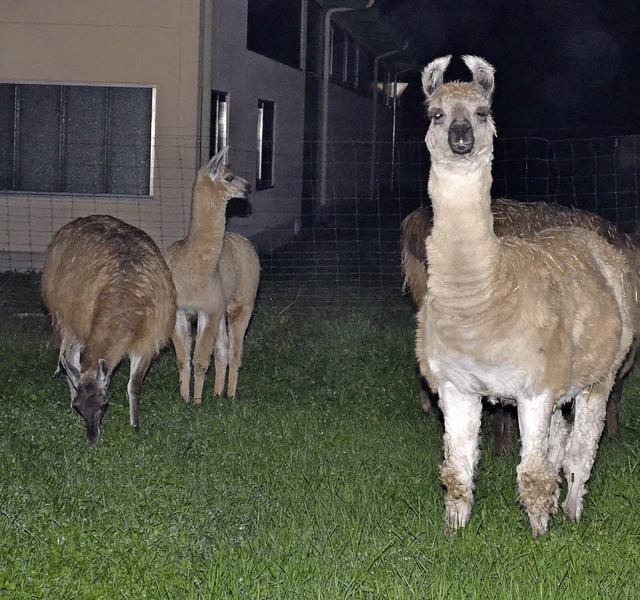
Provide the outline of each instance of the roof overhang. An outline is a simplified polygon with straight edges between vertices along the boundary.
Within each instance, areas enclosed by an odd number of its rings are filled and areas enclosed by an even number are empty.
[[[333,19],[355,39],[358,43],[372,52],[374,56],[388,55],[382,61],[396,72],[418,66],[407,43],[395,30],[387,19],[383,17],[375,3],[369,8],[367,0],[317,0],[318,4],[325,10],[336,8],[348,8],[352,10],[334,13]]]

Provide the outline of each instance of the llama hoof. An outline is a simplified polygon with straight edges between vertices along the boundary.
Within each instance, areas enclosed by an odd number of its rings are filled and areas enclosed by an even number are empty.
[[[201,398],[194,398],[193,404],[195,405],[193,406],[199,407],[201,406],[202,400]]]
[[[133,427],[136,434],[139,434],[140,430],[140,426],[138,425],[134,425]]]
[[[445,514],[445,535],[451,535],[456,534],[457,530],[465,526],[469,519],[471,511],[471,505],[464,501],[446,501]]]
[[[562,504],[563,511],[566,517],[572,522],[577,524],[580,520],[582,509],[582,503],[571,500],[569,498]]]
[[[546,533],[548,529],[549,518],[549,514],[535,515],[529,514],[530,525],[533,539],[539,539],[542,535]]]

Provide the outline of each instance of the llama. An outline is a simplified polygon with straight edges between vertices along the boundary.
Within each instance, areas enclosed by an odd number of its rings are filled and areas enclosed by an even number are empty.
[[[561,226],[575,226],[594,230],[608,241],[624,251],[636,270],[640,272],[640,254],[637,240],[622,231],[611,222],[596,214],[586,211],[545,202],[525,203],[501,198],[493,201],[491,206],[494,220],[494,231],[498,237],[511,236],[526,237],[546,228]],[[401,239],[404,288],[408,289],[415,304],[419,308],[426,292],[427,277],[425,240],[431,232],[433,217],[430,207],[422,206],[411,213],[403,220]],[[635,365],[637,343],[634,343],[630,356],[618,374],[607,404],[606,429],[608,437],[613,438],[619,436],[619,405],[625,380]],[[511,446],[511,416],[498,405],[492,414],[493,446],[496,455]],[[421,379],[420,396],[423,412],[429,412],[436,401]]]
[[[168,341],[174,326],[176,310],[176,294],[170,273],[159,249],[151,238],[142,230],[111,216],[93,215],[76,219],[63,227],[55,234],[48,248],[42,278],[41,291],[44,304],[50,314],[56,342],[59,347],[59,365],[67,376],[71,392],[71,407],[83,418],[88,442],[93,445],[100,438],[101,424],[109,402],[107,392],[112,372],[127,354],[130,359],[130,375],[127,387],[131,426],[139,430],[139,411],[138,400],[144,378],[153,358]]]
[[[244,336],[252,315],[259,282],[260,267],[257,253],[250,242],[240,234],[225,232],[227,202],[233,198],[247,198],[251,188],[247,181],[233,174],[225,164],[228,146],[219,152],[198,172],[193,186],[190,224],[187,237],[171,245],[164,253],[177,289],[178,305],[175,327],[172,337],[179,373],[181,398],[188,403],[190,399],[191,361],[192,341],[191,320],[198,320],[193,359],[194,380],[193,401],[196,406],[201,405],[205,374],[208,369],[213,351],[215,372],[214,395],[223,395],[228,371],[227,397],[235,397],[239,371],[242,360]]]
[[[606,402],[617,372],[629,352],[636,325],[637,278],[624,254],[593,231],[572,227],[547,229],[525,238],[495,236],[490,194],[494,128],[490,107],[494,84],[494,67],[477,56],[462,57],[473,76],[473,82],[442,82],[450,55],[432,61],[423,71],[422,80],[430,121],[425,141],[432,159],[428,187],[433,209],[433,227],[425,245],[428,259],[427,293],[418,314],[416,354],[422,375],[437,393],[444,418],[444,460],[439,473],[445,488],[445,528],[450,534],[468,523],[473,502],[474,474],[478,462],[481,397],[488,396],[515,403],[521,436],[521,460],[517,470],[519,498],[527,514],[534,539],[547,532],[550,515],[557,510],[560,496],[559,473],[563,471],[568,487],[562,507],[569,520],[578,522],[604,422]],[[574,420],[570,428],[560,407],[574,398]]]

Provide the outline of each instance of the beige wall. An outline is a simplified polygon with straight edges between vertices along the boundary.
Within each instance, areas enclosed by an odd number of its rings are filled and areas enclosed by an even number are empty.
[[[72,218],[91,213],[113,214],[145,229],[163,248],[184,235],[189,216],[190,189],[197,164],[197,150],[200,7],[199,0],[0,0],[0,82],[36,83],[150,85],[156,88],[156,133],[153,195],[149,198],[16,193],[0,192],[0,269],[39,268],[47,245],[53,233]]]

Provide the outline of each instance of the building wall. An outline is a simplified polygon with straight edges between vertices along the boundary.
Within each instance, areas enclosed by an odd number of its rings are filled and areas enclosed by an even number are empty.
[[[251,182],[255,188],[257,165],[256,141],[257,137],[258,99],[275,102],[274,188],[254,192],[251,196],[251,214],[247,217],[230,217],[228,224],[229,229],[252,237],[262,249],[270,249],[290,239],[300,215],[302,178],[305,79],[303,72],[250,51],[246,49],[247,2],[235,0],[215,0],[213,7],[213,28],[215,32],[213,43],[211,88],[229,93],[229,160],[234,171]]]
[[[373,105],[371,95],[364,96],[331,83],[329,92],[328,151],[327,177],[328,181],[327,199],[331,203],[345,201],[349,202],[372,199],[378,194],[380,185],[389,183],[391,175],[390,153],[392,130],[392,114],[390,108],[379,101],[376,113],[375,149],[372,154]]]
[[[34,83],[151,85],[156,87],[156,136],[153,193],[151,197],[118,197],[0,192],[0,269],[40,268],[47,245],[56,229],[75,217],[93,213],[112,214],[143,228],[164,248],[184,235],[189,213],[190,190],[197,165],[196,134],[198,123],[198,84],[200,21],[200,0],[149,0],[142,2],[122,0],[0,0],[0,82]]]
[[[303,192],[303,145],[318,143],[305,137],[305,72],[246,50],[247,0],[59,0],[0,0],[0,82],[123,85],[150,85],[156,89],[156,112],[152,194],[147,197],[0,192],[0,270],[40,268],[49,242],[54,232],[73,218],[94,213],[112,214],[146,230],[163,248],[185,235],[189,221],[191,188],[195,172],[208,155],[208,120],[209,88],[229,93],[231,167],[256,186],[256,136],[259,99],[276,102],[274,187],[252,192],[250,215],[229,217],[228,228],[251,237],[262,250],[269,250],[289,240],[299,225]],[[331,84],[329,142],[338,141],[328,172],[330,193],[335,201],[366,197],[369,191],[371,99]],[[379,141],[388,138],[390,120],[383,107],[378,107]]]

